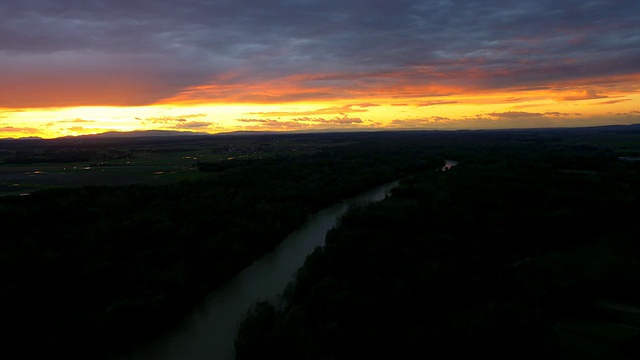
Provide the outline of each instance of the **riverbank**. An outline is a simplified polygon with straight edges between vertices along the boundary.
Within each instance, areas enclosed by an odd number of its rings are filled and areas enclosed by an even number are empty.
[[[363,190],[437,165],[440,161],[430,156],[427,147],[406,148],[404,144],[375,141],[347,141],[332,144],[315,153],[292,156],[282,154],[266,159],[235,159],[222,161],[214,166],[201,165],[208,175],[206,181],[186,181],[163,185],[95,186],[37,191],[26,197],[0,197],[0,227],[4,230],[0,246],[0,293],[6,305],[1,312],[5,327],[11,330],[0,353],[1,358],[77,356],[105,359],[129,352],[141,343],[181,323],[190,310],[209,294],[266,252],[270,251],[289,234],[305,222],[307,215]],[[44,299],[42,294],[55,294]]]
[[[589,153],[582,148],[559,155],[542,148],[525,150],[507,146],[486,148],[457,154],[462,163],[449,171],[429,171],[404,180],[389,199],[349,212],[328,235],[325,246],[311,254],[279,303],[257,302],[240,325],[236,343],[237,359],[334,359],[409,358],[443,354],[452,358],[485,357],[496,359],[557,359],[636,359],[640,353],[640,331],[637,326],[640,246],[637,241],[640,191],[639,165],[628,162],[602,162],[606,155],[596,148]],[[580,160],[578,167],[598,171],[598,176],[564,172],[572,155]]]
[[[276,300],[301,266],[308,255],[318,246],[323,246],[326,232],[336,225],[337,220],[352,206],[363,205],[384,199],[391,189],[397,185],[397,181],[376,188],[349,199],[344,200],[315,214],[311,215],[305,224],[286,238],[275,250],[266,254],[209,296],[202,306],[195,310],[176,331],[143,345],[133,353],[132,360],[171,360],[175,359],[188,360],[233,360],[235,351],[233,343],[238,324],[247,310],[257,300]]]

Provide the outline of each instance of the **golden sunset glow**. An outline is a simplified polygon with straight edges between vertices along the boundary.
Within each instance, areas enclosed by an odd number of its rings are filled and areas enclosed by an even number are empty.
[[[78,11],[73,22],[63,7],[55,11],[37,8],[19,10],[5,23],[10,32],[0,53],[0,138],[76,136],[110,131],[165,130],[215,133],[241,130],[256,131],[324,131],[402,129],[467,129],[584,126],[640,123],[640,73],[637,66],[637,25],[627,12],[608,4],[586,4],[578,8],[555,4],[532,8],[524,2],[514,2],[511,9],[493,8],[488,16],[470,18],[464,14],[487,11],[474,2],[455,4],[425,1],[390,9],[380,6],[363,7],[341,3],[334,7],[308,9],[302,4],[286,4],[286,13],[256,4],[251,9],[230,4],[224,17],[196,1],[191,8],[175,5],[191,18],[168,12],[144,12],[145,21],[140,23],[136,7],[127,15],[115,7]],[[287,21],[305,16],[292,33]],[[171,28],[163,27],[168,18],[174,19]],[[457,6],[476,10],[460,12]],[[337,19],[330,25],[325,19]],[[367,18],[379,20],[368,24]]]
[[[570,84],[565,88],[560,84],[554,85],[554,89],[494,91],[490,89],[469,91],[449,89],[453,94],[434,97],[404,96],[385,96],[384,88],[370,91],[376,95],[354,94],[352,98],[324,100],[225,104],[223,100],[207,103],[207,99],[184,100],[189,96],[206,94],[209,89],[197,94],[198,89],[190,89],[172,99],[144,106],[97,106],[42,108],[3,108],[0,113],[0,138],[37,136],[47,138],[101,133],[106,131],[161,130],[177,130],[215,133],[239,130],[282,131],[309,130],[340,130],[344,129],[365,130],[388,129],[464,129],[573,126],[580,125],[631,124],[639,121],[640,95],[635,87],[636,76],[628,82],[621,79],[600,79],[594,84]],[[268,86],[260,87],[260,93],[265,99],[272,93],[275,99],[289,93],[277,87],[270,93]],[[419,88],[390,89],[391,94],[405,93],[414,94],[421,93]]]

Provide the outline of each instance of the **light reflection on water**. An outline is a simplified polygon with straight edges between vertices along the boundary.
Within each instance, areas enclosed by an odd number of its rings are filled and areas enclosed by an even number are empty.
[[[445,165],[440,169],[443,171],[449,170],[450,169],[458,164],[458,161],[449,160],[445,160]]]
[[[377,188],[323,210],[311,216],[304,225],[286,238],[274,251],[267,254],[237,275],[228,283],[208,297],[204,306],[194,311],[181,328],[170,334],[143,345],[131,357],[135,360],[229,360],[234,358],[234,339],[238,323],[251,305],[258,300],[274,300],[282,292],[295,273],[303,264],[306,258],[316,247],[324,244],[325,234],[335,225],[338,218],[346,212],[349,206],[382,200],[397,183],[397,181]]]

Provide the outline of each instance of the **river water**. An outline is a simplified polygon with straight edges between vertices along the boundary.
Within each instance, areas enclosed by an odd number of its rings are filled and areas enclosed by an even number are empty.
[[[445,160],[445,165],[440,168],[441,171],[445,171],[450,169],[458,164],[458,161],[450,160]]]
[[[335,226],[337,219],[346,212],[350,206],[383,200],[390,190],[398,184],[397,180],[325,209],[311,216],[303,226],[290,235],[272,252],[266,254],[209,296],[202,307],[197,308],[180,328],[169,334],[143,345],[136,350],[130,359],[137,360],[230,360],[234,358],[234,339],[238,323],[251,305],[259,300],[275,300],[293,278],[295,273],[303,264],[307,256],[318,246],[324,245],[326,232]]]

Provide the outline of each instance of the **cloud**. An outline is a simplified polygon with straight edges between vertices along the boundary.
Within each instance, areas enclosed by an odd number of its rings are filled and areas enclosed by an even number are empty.
[[[146,125],[150,124],[154,127],[160,129],[212,129],[215,125],[215,123],[210,121],[202,121],[201,119],[207,117],[207,114],[197,113],[192,114],[187,114],[175,116],[159,116],[142,119],[140,118],[136,118],[142,125]]]
[[[617,100],[612,100],[600,102],[599,102],[594,105],[607,105],[619,103],[624,102],[631,101],[631,99],[615,99]]]
[[[247,130],[277,131],[294,130],[328,130],[351,129],[368,126],[376,126],[372,122],[358,118],[349,117],[346,113],[341,116],[337,116],[333,118],[306,117],[296,118],[289,120],[282,120],[259,118],[246,118],[236,119],[237,122],[242,123],[241,128]]]
[[[623,78],[639,74],[637,60],[640,56],[637,16],[640,11],[640,2],[628,0],[581,3],[578,7],[573,0],[509,1],[504,0],[416,1],[339,1],[254,0],[236,1],[185,0],[91,1],[69,0],[47,1],[24,0],[3,3],[0,7],[0,106],[13,108],[92,105],[142,105],[173,101],[206,103],[222,101],[271,103],[285,101],[324,100],[388,97],[414,97],[480,89],[536,88],[583,79],[598,79],[616,76]],[[594,99],[595,92],[566,96],[577,100]]]
[[[522,112],[516,111],[511,111],[505,112],[500,113],[496,112],[485,114],[489,116],[500,119],[523,119],[540,118],[545,117],[545,114],[541,113]]]
[[[190,122],[184,122],[174,125],[174,128],[181,129],[186,129],[205,128],[210,126],[214,123],[211,122],[193,121],[192,121]]]
[[[449,125],[455,124],[459,120],[455,120],[447,117],[443,117],[433,116],[433,117],[413,119],[398,119],[392,120],[390,124],[392,128],[408,129],[412,129],[435,128],[436,126]]]
[[[241,128],[245,130],[275,131],[285,131],[305,129],[309,129],[311,125],[300,122],[294,121],[285,121],[270,119],[237,119],[237,121],[250,124],[251,125],[243,125]]]
[[[97,121],[93,120],[88,120],[77,118],[76,119],[70,120],[65,120],[57,121],[57,123],[94,123]]]
[[[306,117],[293,119],[294,121],[299,122],[311,123],[320,124],[330,124],[334,125],[335,124],[344,125],[361,124],[365,122],[360,118],[352,118],[345,114],[341,117],[336,117],[331,119],[319,118],[312,118]]]
[[[619,116],[634,117],[639,117],[640,115],[640,111],[629,111],[631,112],[621,113],[616,113],[615,115]]]
[[[377,104],[366,103],[362,104],[348,104],[346,105],[329,107],[306,111],[288,111],[266,112],[255,112],[247,113],[247,115],[256,115],[268,117],[291,116],[305,116],[326,115],[350,113],[361,113],[368,112],[367,108],[369,107],[380,106]]]
[[[20,109],[11,109],[13,110],[8,110],[0,111],[0,119],[12,117],[14,114],[26,112],[26,110]]]
[[[11,134],[15,133],[24,134],[35,134],[40,132],[40,130],[35,128],[25,127],[2,126],[1,126],[0,127],[0,134]]]
[[[372,103],[359,103],[361,104],[350,105],[348,105],[352,107],[355,106],[362,108],[372,107],[376,107],[380,106],[380,104]]]
[[[343,125],[362,124],[365,122],[360,118],[352,118],[345,114],[340,117],[336,117],[328,119],[324,118],[306,117],[296,118],[286,121],[267,119],[260,119],[248,118],[236,119],[236,121],[244,123],[256,123],[261,124],[272,123],[272,124],[276,121],[281,124],[286,123],[294,122],[300,125]]]
[[[630,112],[596,116],[577,113],[548,112],[544,113],[510,112],[483,114],[475,114],[474,116],[448,117],[400,118],[394,120],[384,128],[403,129],[459,130],[464,129],[512,129],[525,128],[556,127],[589,126],[597,126],[614,124],[635,124],[640,123],[640,111],[632,111]],[[610,121],[614,115],[618,118],[615,122]]]
[[[580,92],[580,94],[561,97],[559,100],[564,101],[572,101],[589,100],[606,98],[609,96],[598,95],[595,90],[591,89],[587,89]]]
[[[579,113],[570,113],[552,112],[548,112],[544,113],[545,116],[556,117],[565,117],[576,116],[580,116],[583,114]]]
[[[425,107],[439,105],[455,104],[459,102],[457,101],[429,101],[425,102],[422,102],[416,105],[419,107]]]
[[[187,123],[189,119],[199,119],[208,116],[205,114],[189,114],[185,115],[173,116],[168,116],[152,117],[144,119],[136,118],[138,120],[143,122],[148,122],[154,124],[164,124]]]

